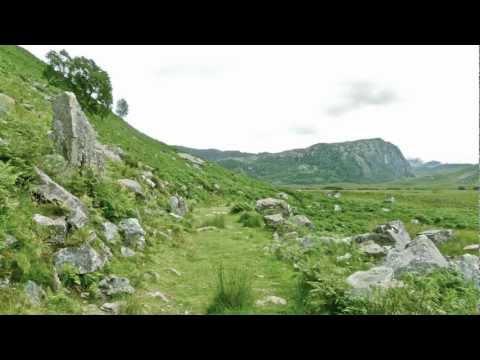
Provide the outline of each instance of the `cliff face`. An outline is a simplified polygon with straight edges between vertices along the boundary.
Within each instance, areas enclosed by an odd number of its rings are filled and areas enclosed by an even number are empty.
[[[307,184],[341,182],[357,182],[361,183],[389,181],[401,178],[414,176],[410,165],[401,152],[398,147],[381,139],[369,139],[348,142],[328,144],[324,143],[316,144],[307,148],[290,150],[278,153],[265,153],[236,157],[230,152],[222,158],[217,151],[214,158],[208,158],[209,153],[194,151],[196,155],[205,157],[210,160],[216,161],[225,167],[276,183],[289,184]]]

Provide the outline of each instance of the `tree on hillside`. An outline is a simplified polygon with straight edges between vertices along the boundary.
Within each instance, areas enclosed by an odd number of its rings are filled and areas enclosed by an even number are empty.
[[[117,103],[116,107],[116,111],[117,115],[123,118],[124,117],[128,115],[129,108],[128,104],[125,99],[121,98]]]
[[[74,92],[81,105],[92,111],[99,112],[105,112],[110,110],[113,102],[111,82],[108,73],[103,70],[91,59],[83,57],[71,57],[65,49],[59,52],[51,51],[47,54],[48,65],[45,71],[45,75],[50,83],[70,91]]]

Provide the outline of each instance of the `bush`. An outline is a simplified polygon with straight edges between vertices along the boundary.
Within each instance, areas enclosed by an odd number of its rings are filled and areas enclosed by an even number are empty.
[[[213,300],[207,311],[208,314],[220,314],[229,312],[244,311],[250,308],[253,304],[253,294],[250,274],[243,268],[233,268],[226,272],[222,265],[220,266],[217,275],[217,284]]]
[[[262,219],[261,215],[254,212],[244,212],[240,217],[238,221],[240,223],[244,226],[246,227],[255,228],[261,227],[263,223],[263,219]]]
[[[137,217],[135,200],[133,195],[121,190],[115,184],[111,184],[106,182],[102,182],[95,186],[93,206],[102,210],[104,217],[111,221],[117,221],[126,218]]]

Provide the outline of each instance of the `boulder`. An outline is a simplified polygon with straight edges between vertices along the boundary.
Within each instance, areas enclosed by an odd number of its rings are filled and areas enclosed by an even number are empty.
[[[102,224],[102,227],[103,235],[106,241],[113,244],[117,242],[120,236],[118,231],[118,227],[114,224],[110,222],[107,221]]]
[[[276,305],[283,305],[281,306],[287,305],[287,301],[283,298],[276,296],[274,296],[270,295],[272,296],[267,296],[264,298],[260,300],[257,300],[256,303],[257,306]]]
[[[99,287],[101,291],[105,294],[109,296],[120,294],[131,294],[135,292],[134,288],[130,284],[129,279],[124,277],[120,277],[113,275],[103,278],[99,283]]]
[[[196,165],[202,165],[206,162],[204,160],[189,154],[183,153],[178,153],[178,156],[185,160],[186,160]]]
[[[382,256],[386,255],[387,251],[387,249],[371,240],[368,241],[364,242],[363,242],[359,244],[359,250],[363,253],[373,256]]]
[[[72,266],[75,269],[77,274],[84,274],[94,272],[100,269],[104,266],[106,259],[103,257],[88,244],[85,244],[79,247],[72,247],[60,249],[59,251],[54,254],[54,265],[58,272],[61,273],[63,266],[67,264]]]
[[[144,237],[146,233],[139,223],[138,219],[134,218],[123,219],[119,224],[119,231],[123,234],[126,245],[133,247],[140,250],[143,250],[145,246],[145,239]]]
[[[88,209],[78,198],[70,193],[51,179],[51,178],[39,169],[35,167],[35,171],[41,181],[41,185],[35,187],[33,191],[41,200],[56,204],[68,210],[70,215],[66,218],[68,223],[75,228],[82,228],[88,221]]]
[[[451,239],[454,235],[453,230],[449,229],[430,229],[432,230],[427,230],[420,233],[417,235],[423,235],[427,237],[436,244],[441,244]]]
[[[25,293],[28,300],[31,304],[36,306],[40,305],[42,301],[46,296],[46,294],[42,287],[37,284],[33,281],[30,280],[25,284],[24,289]]]
[[[304,215],[294,215],[296,216],[292,216],[290,219],[291,222],[298,226],[304,226],[309,228],[313,228],[314,226],[314,224]]]
[[[172,213],[182,217],[185,216],[188,211],[188,206],[184,198],[178,195],[174,195],[169,199],[169,203],[170,207]]]
[[[45,227],[51,229],[54,236],[48,241],[57,244],[63,244],[65,241],[65,237],[67,233],[67,224],[65,218],[61,217],[53,219],[36,213],[33,217],[33,221],[40,226]]]
[[[285,223],[285,221],[282,215],[283,214],[274,214],[272,215],[266,215],[264,216],[264,220],[267,226],[274,228],[278,227]]]
[[[2,93],[0,93],[0,117],[7,114],[13,110],[15,106],[15,100],[12,98]]]
[[[137,181],[129,179],[121,179],[116,182],[122,187],[138,195],[143,196],[144,196],[143,188],[142,187]]]
[[[463,275],[466,280],[474,283],[476,287],[480,288],[480,258],[477,256],[469,254],[464,254],[451,262],[453,268]]]
[[[97,147],[96,133],[83,112],[74,94],[70,92],[63,92],[56,97],[53,103],[53,132],[52,136],[58,152],[63,155],[70,165],[76,167],[87,167],[101,169],[103,168],[103,156]]]
[[[394,279],[394,271],[392,268],[384,266],[378,266],[365,271],[358,271],[349,276],[346,280],[348,284],[352,287],[352,295],[359,296],[369,295],[374,288],[387,289],[393,287],[403,286],[402,284]]]
[[[266,198],[257,200],[256,205],[256,210],[264,215],[269,215],[281,213],[285,217],[289,217],[292,213],[291,209],[287,202],[284,200],[272,198]]]
[[[389,242],[397,249],[402,249],[412,241],[403,223],[399,220],[394,220],[382,225],[377,226],[377,227],[374,231],[375,233],[380,234],[386,243],[380,245],[390,245]]]
[[[405,272],[427,273],[436,268],[444,268],[448,266],[448,262],[430,239],[425,236],[421,235],[410,242],[405,249],[401,249],[395,248],[389,251],[385,260],[384,265],[393,268],[396,277],[397,276]]]

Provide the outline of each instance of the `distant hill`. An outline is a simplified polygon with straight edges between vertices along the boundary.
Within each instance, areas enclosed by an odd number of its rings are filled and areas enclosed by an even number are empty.
[[[249,154],[235,151],[201,150],[179,147],[177,149],[208,160],[215,161],[227,168],[278,184],[319,184],[341,182],[370,183],[391,181],[399,179],[413,177],[414,173],[411,166],[398,147],[379,138],[336,143],[321,143],[302,149],[297,149],[274,153]]]

